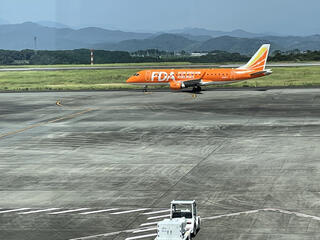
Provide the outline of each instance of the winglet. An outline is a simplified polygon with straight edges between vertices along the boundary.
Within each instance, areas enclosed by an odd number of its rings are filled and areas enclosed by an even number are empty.
[[[259,71],[264,71],[268,56],[270,47],[270,44],[265,44],[260,47],[260,48],[250,60],[247,64],[240,67],[237,69],[245,69]]]

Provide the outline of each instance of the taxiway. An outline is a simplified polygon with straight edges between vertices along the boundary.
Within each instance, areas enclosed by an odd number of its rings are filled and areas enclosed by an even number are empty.
[[[199,214],[204,220],[197,240],[228,239],[273,240],[277,239],[308,240],[320,238],[320,89],[274,89],[266,91],[205,91],[196,98],[185,92],[153,92],[146,94],[135,91],[89,92],[5,93],[0,94],[0,239],[12,240],[30,239],[34,240],[103,239],[154,239],[156,222],[168,216],[168,208],[171,200],[198,200]],[[61,106],[55,105],[59,99]]]

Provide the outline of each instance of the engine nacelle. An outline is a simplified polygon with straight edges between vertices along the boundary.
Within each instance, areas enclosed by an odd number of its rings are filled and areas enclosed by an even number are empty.
[[[184,82],[171,81],[170,84],[170,88],[173,90],[179,90],[185,87],[186,86],[182,83]]]

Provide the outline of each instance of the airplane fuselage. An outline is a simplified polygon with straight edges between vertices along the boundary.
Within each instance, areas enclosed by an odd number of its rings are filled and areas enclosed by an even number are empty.
[[[266,63],[270,47],[270,44],[263,44],[260,48],[247,64],[235,69],[222,69],[224,68],[216,69],[153,69],[140,71],[132,76],[127,80],[127,83],[134,84],[141,84],[145,86],[152,85],[170,85],[170,89],[177,90],[191,87],[197,91],[201,91],[201,86],[216,84],[226,84],[265,76],[271,74],[271,70],[265,68]]]
[[[170,83],[175,81],[178,82],[199,81],[198,85],[223,84],[236,82],[259,77],[267,75],[266,73],[259,73],[259,71],[246,70],[232,69],[160,69],[158,70],[146,70],[138,72],[136,76],[132,76],[127,82],[132,84],[153,85],[169,85]]]

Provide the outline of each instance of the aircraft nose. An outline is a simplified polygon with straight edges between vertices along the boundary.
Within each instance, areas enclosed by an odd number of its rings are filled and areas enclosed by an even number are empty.
[[[135,78],[133,77],[129,77],[131,78],[127,79],[126,83],[127,81],[127,83],[131,83],[135,82]]]

